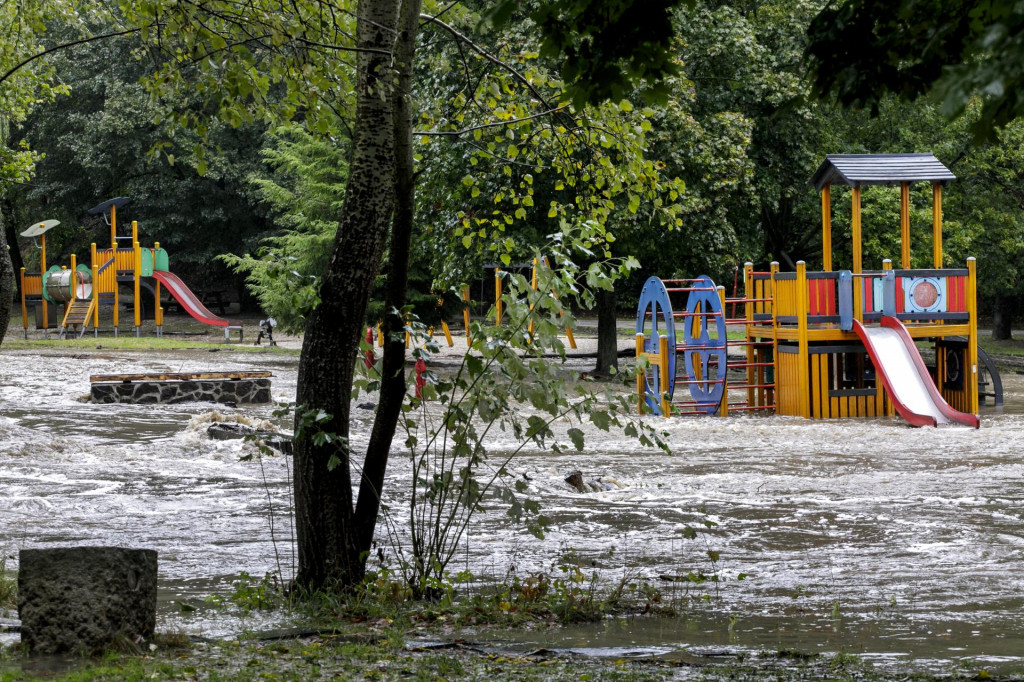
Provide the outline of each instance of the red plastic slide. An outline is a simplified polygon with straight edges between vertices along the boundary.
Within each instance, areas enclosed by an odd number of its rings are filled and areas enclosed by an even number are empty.
[[[863,342],[897,412],[912,426],[935,426],[946,423],[955,422],[978,428],[981,423],[976,415],[959,412],[947,404],[936,387],[926,366],[905,326],[896,317],[882,316],[881,327],[867,327],[854,319],[854,329]]]
[[[204,324],[221,327],[229,326],[229,321],[215,315],[208,310],[199,299],[184,283],[180,278],[168,271],[154,271],[152,276],[161,283],[192,317]]]

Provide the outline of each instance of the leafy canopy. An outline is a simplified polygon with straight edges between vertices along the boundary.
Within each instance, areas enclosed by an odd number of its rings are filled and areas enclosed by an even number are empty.
[[[983,106],[974,128],[976,135],[990,137],[993,130],[1024,114],[1024,4],[1009,0],[900,0],[894,3],[887,0],[853,0],[827,6],[810,25],[808,53],[816,92],[820,95],[834,93],[845,106],[877,108],[884,93],[894,93],[908,100],[930,92],[937,98],[942,113],[948,117],[961,115],[974,95],[983,96]]]
[[[556,0],[538,3],[527,13],[540,31],[540,56],[558,61],[567,95],[579,109],[583,104],[622,100],[639,85],[658,100],[663,100],[668,93],[664,79],[679,72],[670,47],[673,37],[673,9],[682,4],[693,5],[692,0],[647,0],[641,3],[630,0]],[[497,5],[489,17],[496,26],[507,24],[521,3],[517,0],[505,0]]]
[[[33,108],[53,100],[57,95],[67,93],[67,87],[55,82],[53,68],[32,58],[46,50],[41,41],[49,23],[60,20],[70,23],[77,18],[77,3],[72,0],[24,0],[20,2],[0,2],[0,189],[11,183],[27,181],[37,158],[23,142],[11,149],[8,144],[12,128],[25,120]]]

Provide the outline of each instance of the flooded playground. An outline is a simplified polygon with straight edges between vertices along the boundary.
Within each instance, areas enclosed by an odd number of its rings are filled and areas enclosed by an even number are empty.
[[[1001,412],[983,408],[981,430],[953,427],[913,429],[896,419],[812,421],[791,417],[645,418],[668,434],[672,455],[645,449],[626,436],[589,432],[586,453],[526,452],[510,464],[553,522],[543,542],[509,524],[503,508],[493,503],[480,513],[454,569],[503,580],[511,569],[522,576],[574,563],[611,585],[625,575],[645,580],[683,608],[674,618],[637,617],[563,629],[483,634],[505,647],[567,649],[598,655],[714,656],[768,650],[853,653],[880,664],[909,661],[925,667],[971,666],[1024,671],[1024,458],[1024,377],[1007,370],[1003,375],[1006,403]],[[272,370],[274,401],[288,401],[295,395],[296,357],[225,350],[147,353],[16,351],[0,352],[0,549],[13,569],[20,548],[80,544],[146,547],[158,550],[161,587],[158,628],[219,637],[264,624],[252,618],[232,621],[202,601],[209,594],[225,594],[239,574],[291,573],[289,457],[240,462],[248,443],[208,439],[205,427],[219,417],[289,424],[273,416],[274,406],[154,405],[95,405],[79,401],[89,390],[89,375],[107,373]],[[410,468],[398,449],[389,469],[389,502],[400,507]],[[614,479],[612,490],[580,494],[562,482],[576,468],[589,478]],[[373,411],[353,409],[353,441],[359,446],[368,433]],[[694,571],[718,579],[689,587],[671,579]],[[687,539],[687,527],[699,530],[697,539]]]

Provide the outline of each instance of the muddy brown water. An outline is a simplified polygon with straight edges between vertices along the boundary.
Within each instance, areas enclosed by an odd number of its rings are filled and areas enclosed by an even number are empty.
[[[624,436],[589,432],[586,453],[524,452],[511,463],[554,524],[542,542],[509,523],[500,505],[490,505],[478,517],[453,569],[498,578],[552,571],[571,561],[609,585],[625,574],[659,587],[665,600],[682,607],[678,618],[633,617],[556,630],[485,634],[502,646],[521,649],[545,647],[602,655],[730,655],[767,649],[856,653],[871,661],[1024,671],[1024,376],[1004,373],[1005,409],[982,411],[982,428],[911,429],[898,420],[816,422],[780,417],[741,416],[724,419],[648,419],[668,434],[672,455],[644,449]],[[288,621],[286,615],[229,615],[203,601],[208,594],[226,594],[239,574],[292,573],[289,458],[240,462],[250,444],[205,438],[209,421],[221,418],[289,427],[269,406],[230,408],[199,404],[164,406],[91,405],[78,400],[87,393],[90,373],[272,369],[274,400],[287,401],[294,395],[296,360],[277,356],[225,352],[121,353],[3,352],[0,357],[0,547],[13,569],[19,548],[79,544],[112,544],[155,548],[160,552],[160,628],[218,637]],[[409,463],[398,450],[389,471],[389,503],[404,505]],[[574,493],[561,480],[572,469],[616,482],[609,491]],[[692,571],[717,576],[720,582],[689,587],[662,579]],[[354,409],[353,440],[360,444],[368,433],[371,411]],[[696,540],[686,539],[686,527],[702,530]],[[509,446],[496,437],[491,448],[498,453]]]

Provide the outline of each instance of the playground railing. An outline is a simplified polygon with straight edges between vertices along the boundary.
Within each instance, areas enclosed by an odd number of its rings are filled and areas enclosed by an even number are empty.
[[[115,268],[118,273],[133,272],[135,268],[135,260],[136,256],[134,248],[117,248],[115,255]],[[108,252],[112,250],[108,249]]]
[[[902,269],[892,270],[895,279],[894,316],[904,322],[955,321],[969,321],[968,291],[969,269],[957,269]],[[881,277],[863,278],[863,308],[865,321],[879,321],[883,313],[883,283]],[[874,272],[866,274],[881,274]]]
[[[754,272],[752,264],[746,263],[744,269],[744,286],[745,298],[741,302],[744,306],[744,311],[747,321],[754,322],[772,322],[772,303],[774,299],[772,285],[772,271]],[[735,303],[733,303],[731,317],[736,319]]]
[[[94,284],[102,294],[112,292],[116,289],[116,259],[111,249],[108,249],[98,253],[97,274],[97,278]]]
[[[797,272],[775,274],[776,312],[776,321],[781,325],[797,325],[803,317],[808,324],[834,324],[840,321],[838,310],[839,272],[806,272],[800,263]],[[806,292],[806,299],[801,300],[800,293]]]
[[[42,278],[41,274],[28,274],[24,274],[23,287],[24,294],[31,296],[42,296]]]

